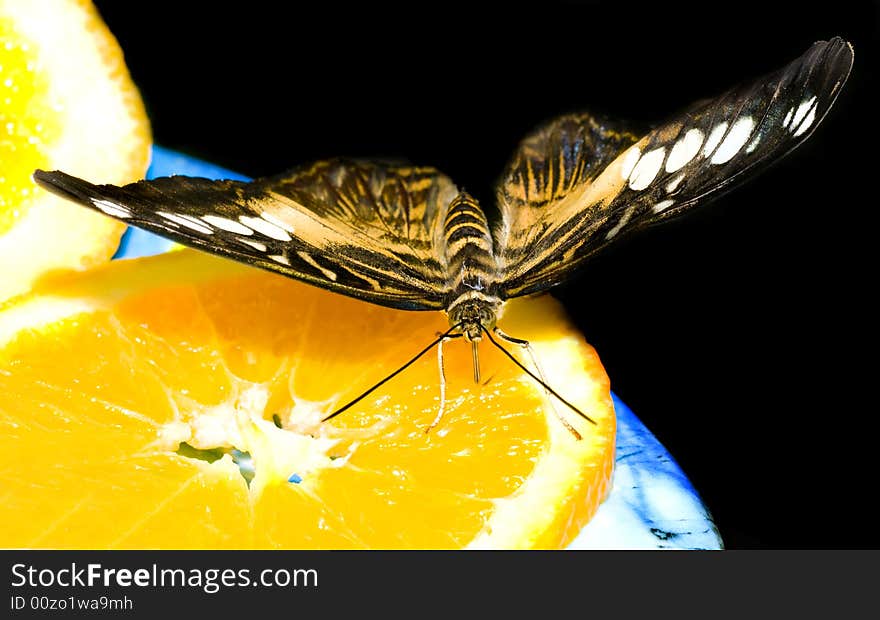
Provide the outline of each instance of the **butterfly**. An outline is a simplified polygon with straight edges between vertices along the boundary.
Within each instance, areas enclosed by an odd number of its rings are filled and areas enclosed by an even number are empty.
[[[633,132],[626,123],[588,113],[567,114],[544,124],[521,142],[496,186],[497,216],[491,223],[481,205],[436,168],[347,159],[321,161],[274,176],[247,182],[171,176],[122,186],[96,185],[58,171],[35,171],[34,180],[45,189],[128,223],[192,247],[288,276],[351,297],[402,310],[444,311],[451,328],[398,372],[446,338],[462,337],[472,343],[475,381],[479,379],[477,344],[485,336],[495,345],[494,336],[527,347],[528,343],[506,335],[495,325],[508,299],[543,292],[569,277],[591,257],[626,233],[667,220],[708,202],[791,151],[814,131],[834,102],[850,72],[854,55],[850,44],[839,37],[814,43],[805,53],[780,70],[693,105],[647,132]],[[583,417],[589,419],[508,353],[519,366]]]

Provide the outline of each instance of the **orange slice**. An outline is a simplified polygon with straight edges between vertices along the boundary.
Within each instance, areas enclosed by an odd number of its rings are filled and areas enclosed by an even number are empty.
[[[143,177],[149,162],[150,130],[143,104],[125,66],[121,50],[90,2],[81,0],[0,0],[0,277],[0,300],[28,291],[42,274],[58,270],[78,270],[111,258],[125,229],[123,224],[72,205],[45,192],[36,192],[31,176],[36,168],[68,170],[75,174],[109,183],[127,183]]]
[[[437,427],[426,433],[440,406],[438,360],[434,351],[330,423],[319,420],[404,363],[449,325],[442,314],[396,311],[352,300],[272,274],[189,250],[159,256],[112,263],[44,286],[0,310],[0,438],[4,447],[0,547],[57,548],[556,548],[565,546],[591,517],[609,489],[616,427],[607,377],[594,351],[569,323],[559,305],[548,297],[510,302],[501,322],[507,333],[529,339],[551,384],[597,421],[593,427],[557,403],[556,407],[585,437],[579,441],[557,420],[541,389],[487,342],[480,345],[484,383],[473,384],[469,344],[459,340],[445,344],[446,412]]]

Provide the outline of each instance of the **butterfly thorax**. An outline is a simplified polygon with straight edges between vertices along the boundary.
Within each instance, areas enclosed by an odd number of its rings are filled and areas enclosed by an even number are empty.
[[[493,329],[502,302],[496,293],[498,268],[491,234],[486,217],[478,203],[466,193],[462,192],[450,204],[444,224],[444,231],[449,295],[446,308],[451,325],[461,325],[461,331],[468,341],[480,341],[483,329]]]

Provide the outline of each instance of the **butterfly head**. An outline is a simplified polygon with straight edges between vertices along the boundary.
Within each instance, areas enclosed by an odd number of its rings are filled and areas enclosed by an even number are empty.
[[[448,308],[447,313],[451,327],[472,344],[472,349],[474,376],[474,380],[477,384],[480,379],[478,344],[482,339],[483,333],[494,329],[502,304],[500,298],[475,290],[468,290],[458,295]]]
[[[460,297],[456,302],[449,307],[448,314],[450,325],[459,328],[460,333],[470,342],[479,342],[482,338],[483,331],[494,329],[500,307],[500,301],[496,298],[481,294],[477,291],[473,291]]]

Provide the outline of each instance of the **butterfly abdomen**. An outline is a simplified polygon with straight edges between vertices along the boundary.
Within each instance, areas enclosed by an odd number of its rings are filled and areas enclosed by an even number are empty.
[[[466,193],[460,193],[450,204],[444,224],[445,245],[447,264],[449,299],[447,305],[447,311],[453,324],[463,321],[469,325],[463,330],[467,336],[480,337],[478,323],[488,328],[493,327],[500,300],[495,293],[498,270],[491,233],[486,217],[478,203]]]

